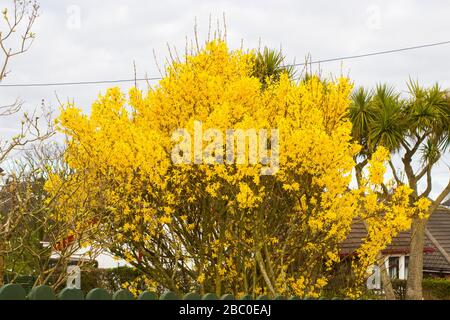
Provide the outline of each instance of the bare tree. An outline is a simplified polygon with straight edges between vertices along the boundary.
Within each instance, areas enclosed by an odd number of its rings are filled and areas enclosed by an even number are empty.
[[[30,48],[35,38],[35,35],[32,30],[36,20],[39,16],[39,5],[36,1],[26,0],[10,0],[9,5],[1,11],[0,24],[0,83],[10,74],[9,66],[12,59],[27,52]],[[4,165],[6,161],[10,159],[12,155],[23,150],[34,143],[43,141],[52,136],[54,132],[51,117],[51,112],[43,106],[31,112],[24,112],[21,118],[19,114],[22,110],[23,102],[18,98],[14,101],[7,103],[0,101],[0,117],[11,117],[13,120],[19,117],[16,134],[9,137],[0,137],[0,175],[5,175]],[[5,264],[3,252],[7,251],[8,235],[12,234],[21,223],[22,217],[15,215],[8,215],[3,212],[0,216],[0,286],[3,282],[3,277]],[[5,193],[8,188],[14,188],[16,183],[11,175],[7,175],[8,179],[2,189]]]
[[[39,15],[39,5],[36,1],[24,0],[13,0],[12,8],[12,12],[7,8],[2,9],[2,18],[7,30],[0,30],[0,45],[3,55],[0,66],[0,83],[10,72],[8,66],[11,59],[28,51],[30,48],[35,38],[35,34],[31,31],[35,22]]]
[[[70,172],[63,158],[63,150],[56,145],[45,143],[34,146],[21,157],[15,160],[4,185],[0,190],[0,213],[9,227],[0,229],[0,236],[4,243],[0,255],[4,256],[10,281],[14,281],[16,277],[24,274],[33,274],[36,278],[35,284],[50,284],[56,289],[66,280],[67,274],[66,269],[69,264],[81,266],[94,260],[98,254],[100,248],[92,245],[86,247],[85,243],[92,237],[91,232],[95,227],[95,223],[92,223],[92,230],[88,228],[78,229],[77,225],[83,217],[82,215],[66,215],[55,210],[53,203],[63,192],[65,184],[61,185],[61,192],[54,194],[50,197],[45,190],[45,182],[49,179],[50,175],[57,176],[69,184],[74,182],[65,179]],[[64,215],[64,219],[59,218],[60,214]]]
[[[0,83],[9,75],[10,71],[8,68],[9,64],[14,57],[27,52],[30,48],[35,38],[35,34],[31,31],[39,14],[39,6],[36,1],[24,0],[13,0],[10,8],[6,8],[2,10],[3,24],[0,26],[6,30],[0,30],[0,69]],[[53,134],[53,129],[51,125],[51,113],[44,108],[41,110],[35,110],[30,113],[24,113],[20,123],[17,134],[8,139],[0,138],[0,164],[5,161],[10,154],[15,150],[36,141],[41,141],[47,138]],[[21,111],[23,103],[18,97],[14,102],[4,104],[0,100],[0,117],[11,116],[15,115]],[[44,130],[41,122],[45,123]]]

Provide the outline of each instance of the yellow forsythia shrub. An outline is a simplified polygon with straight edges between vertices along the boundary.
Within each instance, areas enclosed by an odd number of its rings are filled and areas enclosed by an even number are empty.
[[[217,40],[205,44],[203,49],[169,65],[165,76],[157,85],[146,92],[133,88],[126,94],[113,87],[94,102],[88,116],[72,104],[63,108],[57,122],[58,129],[67,136],[66,160],[73,172],[67,182],[52,176],[46,184],[49,191],[65,188],[67,194],[59,204],[59,218],[76,216],[81,211],[90,213],[92,217],[79,224],[78,228],[97,228],[95,239],[116,255],[125,259],[162,287],[181,292],[197,289],[219,293],[272,293],[317,296],[333,274],[333,266],[340,261],[339,246],[346,238],[355,219],[367,219],[370,237],[361,250],[358,268],[365,271],[367,264],[373,263],[375,254],[399,231],[409,227],[406,197],[409,191],[402,189],[394,193],[394,207],[385,206],[379,199],[376,185],[382,182],[385,154],[374,157],[370,176],[363,190],[349,190],[354,159],[360,147],[351,141],[351,122],[346,118],[352,86],[346,77],[326,82],[314,76],[296,83],[283,74],[279,81],[263,84],[251,74],[255,57],[253,51],[229,50],[225,42]],[[173,139],[173,132],[182,127],[193,136],[200,122],[203,130],[213,129],[225,136],[227,129],[279,129],[279,162],[276,175],[261,175],[262,163],[173,164],[171,153],[176,143]],[[372,217],[370,213],[388,216],[388,220]],[[185,148],[195,147],[192,140]]]

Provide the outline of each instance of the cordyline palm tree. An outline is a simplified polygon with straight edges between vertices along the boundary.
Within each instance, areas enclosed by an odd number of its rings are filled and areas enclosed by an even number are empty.
[[[404,100],[392,88],[385,85],[378,85],[373,93],[360,88],[353,95],[349,116],[353,124],[353,138],[362,145],[362,149],[357,159],[356,174],[359,183],[362,171],[373,153],[378,146],[387,147],[393,154],[401,155],[402,163],[400,168],[395,168],[393,161],[389,162],[394,178],[398,184],[407,184],[414,191],[410,198],[411,204],[421,197],[429,197],[432,186],[432,169],[449,149],[450,107],[448,95],[436,85],[430,88],[423,88],[416,82],[410,80],[408,84],[409,98]],[[426,227],[426,220],[414,216],[411,231],[410,253],[406,299],[422,299],[423,250]],[[448,184],[432,202],[428,212],[432,214],[450,192],[450,179]],[[425,190],[418,190],[419,182],[425,186]]]
[[[382,145],[393,151],[399,149],[401,139],[405,129],[405,125],[401,116],[402,103],[400,99],[400,95],[395,92],[392,87],[385,85],[378,85],[373,92],[360,87],[352,95],[352,102],[349,112],[349,116],[352,122],[352,136],[362,147],[361,151],[355,158],[355,170],[358,187],[361,187],[362,174],[364,169],[371,157],[372,153],[376,150],[377,146]],[[380,251],[377,256],[377,264],[380,270],[380,274],[386,298],[391,300],[395,298],[395,294],[384,262],[385,258]],[[385,186],[382,186],[387,197],[389,192]]]
[[[255,63],[253,70],[253,76],[258,77],[265,88],[268,80],[277,82],[280,78],[281,74],[286,73],[290,79],[293,79],[295,75],[295,70],[293,66],[287,65],[284,64],[285,58],[281,51],[279,51],[265,47],[261,52],[261,50],[256,53]]]
[[[352,131],[353,137],[362,147],[357,159],[363,159],[356,166],[357,181],[360,183],[360,179],[363,169],[369,161],[372,154],[378,146],[382,145],[392,151],[397,151],[401,146],[401,142],[404,138],[407,125],[405,120],[402,116],[403,102],[400,98],[400,95],[393,90],[393,88],[386,85],[378,85],[374,91],[369,91],[361,87],[356,90],[352,96],[352,102],[349,112],[349,116],[353,124]]]

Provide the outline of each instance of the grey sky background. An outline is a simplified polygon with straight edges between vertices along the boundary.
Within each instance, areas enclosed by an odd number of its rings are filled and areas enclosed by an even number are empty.
[[[37,38],[30,52],[15,59],[10,65],[11,73],[1,84],[86,81],[133,78],[133,59],[136,63],[139,77],[159,75],[153,55],[155,49],[158,63],[162,66],[168,54],[167,42],[183,53],[187,37],[193,39],[194,20],[197,19],[200,40],[206,40],[210,14],[214,25],[218,18],[222,23],[222,15],[226,14],[227,38],[230,48],[239,48],[242,40],[246,48],[255,48],[260,44],[282,49],[289,62],[303,62],[307,54],[311,54],[313,60],[325,59],[450,40],[450,1],[300,1],[289,0],[273,1],[207,1],[81,0],[40,0],[42,16],[36,21]],[[444,88],[450,88],[450,44],[441,46],[379,56],[321,64],[322,74],[348,74],[357,86],[362,85],[371,87],[380,82],[385,82],[405,91],[408,77],[419,79],[422,84],[429,85],[437,82]],[[18,97],[25,101],[24,109],[31,109],[40,105],[43,98],[48,106],[57,106],[56,93],[62,101],[71,100],[88,113],[91,104],[101,92],[113,85],[83,85],[81,86],[25,88],[0,88],[1,104],[11,102]],[[434,172],[434,196],[448,180],[448,154]],[[0,134],[7,137],[17,130],[17,122],[11,119],[0,119]],[[118,84],[125,92],[134,84]],[[0,0],[0,7],[4,7],[10,0]],[[141,82],[139,86],[144,89],[147,83]]]

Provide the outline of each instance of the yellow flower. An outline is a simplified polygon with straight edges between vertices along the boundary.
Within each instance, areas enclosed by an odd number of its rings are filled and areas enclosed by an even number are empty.
[[[201,284],[205,281],[205,277],[204,273],[200,273],[197,279],[197,281]]]
[[[425,219],[429,217],[429,213],[428,211],[431,204],[431,202],[426,198],[421,198],[415,202],[414,205],[417,209],[418,213],[418,215],[421,219]]]
[[[163,224],[170,224],[172,220],[171,217],[167,216],[163,216],[159,218],[159,221]]]

